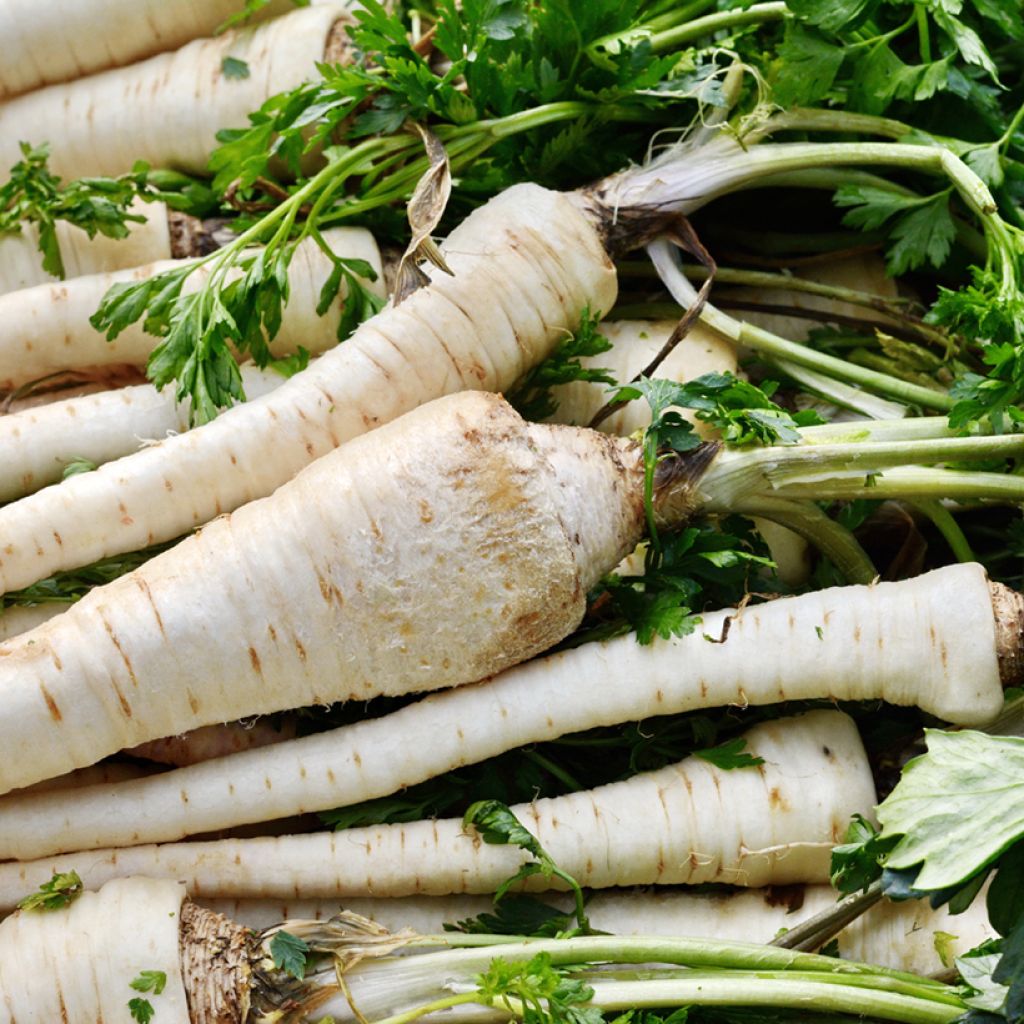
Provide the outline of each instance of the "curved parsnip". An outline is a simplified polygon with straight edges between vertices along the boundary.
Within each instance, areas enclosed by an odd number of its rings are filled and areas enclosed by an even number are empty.
[[[125,0],[50,0],[6,0],[0,7],[0,39],[4,39],[4,59],[0,64],[0,100],[53,83],[70,81],[108,68],[125,65],[181,46],[194,38],[211,35],[223,21],[241,9],[237,0]],[[290,10],[289,0],[273,0],[254,16],[272,16]]]
[[[837,711],[815,711],[800,717],[763,723],[746,733],[748,749],[765,760],[759,767],[725,771],[695,756],[666,768],[592,790],[513,807],[513,811],[563,869],[587,887],[718,882],[749,886],[827,881],[831,848],[842,837],[852,813],[869,813],[876,800],[870,769],[854,722]],[[337,833],[128,848],[66,855],[52,859],[0,864],[0,908],[5,908],[59,871],[76,870],[88,888],[134,873],[184,880],[194,896],[254,896],[283,898],[492,892],[527,859],[520,849],[484,844],[477,835],[464,833],[460,819],[350,829]],[[525,885],[532,890],[558,887],[558,880],[533,876]]]
[[[474,391],[441,399],[329,453],[269,498],[249,504],[112,583],[94,590],[57,619],[0,646],[0,685],[6,704],[0,723],[0,787],[5,791],[89,764],[111,752],[204,725],[289,708],[448,687],[479,679],[547,649],[579,625],[589,589],[636,544],[643,527],[641,472],[637,445],[592,432],[526,423],[499,397]],[[678,478],[665,488],[665,501],[684,503],[689,481]],[[76,478],[98,477],[103,469]]]
[[[97,466],[121,458],[147,445],[189,429],[189,403],[176,403],[172,385],[159,392],[152,385],[144,384],[53,402],[0,418],[0,502],[11,501],[60,480],[68,463],[82,458]],[[279,372],[246,364],[240,368],[246,399],[254,400],[282,386],[286,378]],[[4,637],[4,616],[0,613],[0,638]],[[307,341],[320,340],[319,328],[317,335],[306,334]],[[297,331],[288,335],[297,342],[303,335]]]
[[[19,142],[51,143],[50,170],[64,178],[128,173],[137,161],[199,174],[205,173],[218,129],[247,125],[247,116],[269,97],[291,89],[315,74],[315,63],[323,61],[333,26],[352,21],[344,4],[304,8],[267,23],[192,42],[178,50],[123,68],[107,71],[67,84],[53,85],[0,104],[0,167],[7,169],[21,158]],[[247,78],[228,78],[221,69],[226,55],[246,62],[251,72]]]
[[[619,935],[684,936],[721,941],[770,942],[781,929],[789,929],[836,904],[837,893],[827,885],[808,885],[803,887],[758,889],[726,893],[698,893],[682,888],[647,889],[623,892],[594,892],[587,901],[587,913],[593,929]],[[997,935],[989,922],[984,899],[978,897],[964,914],[951,915],[947,905],[933,910],[927,900],[881,901],[837,935],[840,957],[925,975],[944,970],[945,964],[937,949],[938,932],[950,937],[942,948],[947,958],[960,955]],[[441,934],[444,925],[495,910],[491,897],[462,895],[442,897],[357,898],[309,900],[202,900],[200,904],[252,929],[270,928],[283,920],[328,920],[342,908],[373,920],[393,932],[407,927],[421,934]],[[572,906],[564,896],[546,896],[544,901],[569,912]]]
[[[472,388],[504,391],[578,325],[583,308],[610,309],[616,296],[615,272],[596,229],[575,198],[525,183],[510,189],[475,212],[451,234],[444,251],[455,276],[437,274],[431,284],[361,325],[353,336],[269,396],[230,410],[209,424],[0,509],[0,591],[18,589],[58,571],[176,537],[222,513],[273,491],[305,466],[334,447],[438,396]]]
[[[388,795],[466,764],[477,763],[520,745],[546,741],[586,729],[711,707],[761,705],[792,700],[881,700],[900,705],[917,705],[958,724],[977,725],[992,720],[1002,705],[996,618],[984,570],[975,564],[950,566],[905,582],[829,589],[743,609],[706,614],[699,632],[643,647],[630,635],[553,654],[510,669],[485,682],[434,695],[389,715],[135,782],[84,790],[70,803],[59,797],[0,798],[0,857],[38,857],[67,850],[174,840],[223,828],[348,805]],[[725,637],[722,643],[709,643],[704,636]]]
[[[614,346],[609,351],[580,359],[582,366],[593,368],[606,368],[619,384],[625,385],[651,362],[667,341],[676,325],[673,321],[618,320],[600,324],[600,332]],[[661,364],[653,376],[681,381],[690,380],[710,372],[737,372],[736,354],[731,343],[697,323]],[[559,405],[548,421],[586,426],[607,401],[607,385],[579,381],[553,388],[552,395]],[[601,422],[598,430],[625,436],[650,425],[650,409],[643,399],[627,404]],[[690,413],[684,411],[684,416],[694,422]],[[698,430],[705,433],[703,425]]]
[[[110,238],[98,233],[90,239],[86,231],[59,220],[56,226],[57,239],[65,271],[65,278],[73,278],[88,274],[104,273],[168,259],[172,256],[167,206],[163,203],[147,203],[137,200],[131,207],[130,213],[147,217],[144,223],[128,222],[129,235],[122,239]],[[56,280],[43,269],[42,257],[37,245],[38,231],[33,225],[25,225],[20,235],[0,235],[0,295]]]
[[[133,324],[111,342],[88,322],[108,289],[116,283],[143,279],[182,265],[181,261],[163,261],[127,270],[86,276],[63,282],[39,285],[0,297],[0,391],[11,389],[59,371],[127,364],[143,367],[159,339],[145,332],[140,324]],[[285,355],[301,346],[315,353],[334,345],[343,303],[335,302],[323,318],[315,314],[319,293],[333,266],[312,238],[297,246],[288,271],[292,297],[283,310],[282,324],[270,347],[275,356]],[[385,295],[379,250],[371,234],[361,228],[343,228],[325,232],[325,238],[339,256],[366,260],[377,272],[377,282],[364,284],[379,296]],[[202,267],[187,278],[183,291],[199,290],[209,273]]]
[[[112,883],[100,893],[82,893],[68,908],[45,912],[21,911],[0,922],[0,1008],[8,1022],[47,1022],[133,1024],[128,1001],[139,994],[129,984],[144,971],[162,971],[167,981],[160,996],[151,996],[159,1024],[191,1024],[179,954],[184,887],[176,882],[126,878]]]

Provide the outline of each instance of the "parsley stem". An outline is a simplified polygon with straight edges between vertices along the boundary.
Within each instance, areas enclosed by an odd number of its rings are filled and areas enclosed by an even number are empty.
[[[923,3],[917,3],[915,13],[918,35],[920,60],[922,64],[932,64],[932,53],[930,39],[930,32],[927,11]]]
[[[850,500],[858,498],[897,499],[908,500],[937,498],[965,502],[992,500],[1007,503],[1018,503],[1024,501],[1024,478],[1011,474],[910,466],[891,468],[872,477],[869,485],[863,478],[836,479],[828,483],[829,496],[837,500]],[[778,494],[794,497],[820,497],[813,484],[796,482],[781,485]]]
[[[754,5],[745,9],[721,11],[698,18],[677,27],[655,33],[650,36],[650,44],[653,52],[658,53],[691,43],[719,31],[781,20],[790,15],[786,2],[770,2]]]
[[[876,567],[849,530],[830,517],[811,501],[797,501],[768,496],[741,503],[733,510],[738,514],[761,517],[793,530],[829,558],[846,580],[853,585],[870,583],[879,576]]]
[[[920,498],[908,502],[931,520],[948,544],[955,558],[960,562],[974,562],[976,558],[966,537],[953,515],[938,499]]]

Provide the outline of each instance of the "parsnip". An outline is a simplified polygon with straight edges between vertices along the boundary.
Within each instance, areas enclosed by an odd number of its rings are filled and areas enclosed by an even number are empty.
[[[173,53],[162,54],[124,68],[102,72],[72,83],[52,85],[0,104],[0,167],[11,167],[20,157],[19,142],[52,143],[50,170],[64,178],[127,173],[138,159],[155,166],[203,174],[218,129],[245,126],[248,114],[273,95],[291,89],[315,74],[315,63],[324,60],[332,33],[343,39],[342,26],[352,21],[343,4],[303,8],[264,24],[232,31],[211,39],[197,39]],[[228,78],[221,69],[226,55],[247,62],[251,73],[245,78]]]
[[[129,222],[128,238],[116,239],[97,233],[91,240],[85,231],[62,221],[57,221],[56,232],[66,278],[73,278],[88,274],[104,273],[168,259],[173,256],[166,204],[136,201],[129,212],[147,218],[143,223]],[[41,255],[37,246],[38,231],[33,225],[25,225],[20,235],[0,235],[0,295],[55,280],[43,268]]]
[[[68,909],[50,912],[19,912],[0,924],[0,1003],[9,1022],[65,1021],[69,1024],[104,1021],[108,1024],[132,1024],[129,1002],[137,994],[129,984],[144,971],[163,971],[167,981],[162,994],[153,997],[160,1024],[197,1024],[190,1018],[179,950],[184,887],[173,882],[128,879],[111,884],[101,893],[82,893]],[[186,963],[185,976],[195,973]]]
[[[0,418],[0,502],[14,500],[60,480],[67,465],[75,459],[84,459],[97,466],[112,461],[189,428],[189,403],[176,403],[172,386],[160,391],[147,383],[50,403]],[[270,368],[263,370],[246,363],[240,369],[246,397],[253,400],[283,385],[286,376]],[[317,322],[317,334],[303,334],[299,323],[287,338],[299,343],[303,337],[309,342],[328,341]],[[0,637],[3,629],[3,618],[0,614]]]
[[[707,614],[699,632],[642,648],[631,635],[546,656],[508,670],[488,681],[435,695],[386,716],[147,779],[81,791],[72,804],[58,796],[0,798],[0,857],[33,858],[67,850],[167,841],[224,828],[349,805],[379,797],[524,744],[541,742],[586,729],[704,708],[809,699],[878,700],[919,706],[962,725],[990,721],[1002,706],[1001,667],[1013,679],[1011,665],[1000,665],[999,648],[1014,645],[1013,605],[996,620],[989,587],[1002,604],[1005,589],[988,583],[979,565],[957,565],[900,583],[830,589],[743,609]],[[726,637],[723,643],[709,643],[704,636]],[[955,621],[948,614],[954,602],[960,611]]]
[[[616,295],[615,272],[593,223],[573,197],[521,184],[477,210],[450,236],[445,257],[455,276],[440,274],[432,284],[367,322],[343,345],[267,397],[232,410],[205,426],[0,509],[0,590],[18,589],[61,570],[179,536],[218,514],[273,491],[305,465],[337,445],[440,395],[469,388],[506,389],[578,325],[582,308],[610,309]],[[288,316],[312,316],[293,299]]]
[[[59,371],[124,364],[144,366],[157,340],[136,324],[108,343],[103,333],[90,326],[89,319],[108,289],[117,282],[145,279],[182,263],[164,261],[126,270],[86,276],[60,283],[43,284],[0,297],[0,390],[7,390]],[[343,304],[337,301],[323,318],[315,313],[319,293],[333,265],[311,238],[297,247],[290,269],[291,300],[284,309],[281,329],[270,346],[276,357],[294,351],[300,345],[313,352],[320,352],[334,344]],[[325,237],[338,256],[366,260],[377,272],[377,282],[364,282],[367,288],[380,296],[384,295],[380,252],[371,234],[363,229],[341,228],[326,232]],[[185,282],[185,291],[199,288],[208,274],[201,267]]]
[[[11,755],[0,764],[3,791],[86,765],[122,748],[216,722],[330,701],[429,690],[475,681],[536,654],[568,634],[581,620],[588,590],[637,543],[646,525],[642,448],[638,443],[578,428],[525,423],[498,397],[474,391],[439,399],[317,461],[270,498],[249,505],[87,597],[52,622],[0,646],[0,681],[8,712],[0,722],[0,745]],[[1001,436],[762,449],[720,453],[712,443],[658,463],[652,517],[663,525],[684,523],[696,508],[725,508],[790,473],[804,480],[808,463],[819,470],[831,461],[868,470],[912,457],[955,458],[958,453],[1018,453],[1024,438]],[[989,645],[989,661],[1004,647],[1016,658],[1018,618],[1005,615],[1012,642]],[[121,465],[120,461],[71,479],[87,481]],[[811,623],[806,643],[815,635],[829,624]]]
[[[74,80],[106,68],[125,65],[153,54],[172,50],[197,37],[210,35],[223,21],[240,10],[238,0],[147,0],[141,4],[134,0],[49,0],[45,4],[29,0],[6,0],[0,8],[0,38],[4,39],[5,53],[0,69],[0,100],[50,84]],[[289,0],[272,0],[255,17],[274,16],[291,9]]]
[[[244,751],[278,744],[294,737],[296,732],[295,719],[291,718],[278,722],[268,719],[259,719],[245,723],[236,722],[204,727],[184,734],[148,742],[125,752],[132,756],[166,765],[187,766],[225,757]]]
[[[853,813],[869,813],[875,799],[871,773],[854,723],[836,711],[816,711],[794,719],[780,719],[759,725],[746,733],[748,749],[765,760],[758,768],[723,771],[700,757],[592,790],[515,807],[513,811],[561,867],[585,886],[596,888],[622,885],[721,882],[750,886],[826,881],[831,851]],[[351,829],[340,833],[156,846],[78,853],[33,862],[0,864],[0,908],[7,908],[56,872],[77,871],[89,888],[115,877],[138,874],[184,880],[195,896],[254,896],[283,898],[492,892],[527,859],[517,848],[491,846],[464,832],[458,819]],[[526,884],[531,889],[557,888],[561,883],[534,875]]]
[[[835,904],[838,895],[827,885],[697,894],[682,888],[594,892],[587,901],[587,914],[594,929],[622,935],[659,935],[769,943],[781,929],[790,929]],[[942,971],[953,958],[996,936],[982,899],[978,897],[964,914],[951,915],[947,905],[933,911],[927,900],[881,901],[836,936],[841,957],[925,975]],[[422,934],[441,934],[444,925],[494,910],[491,897],[462,895],[445,897],[361,898],[310,900],[200,900],[201,905],[258,931],[288,919],[327,920],[342,908],[373,920],[394,933],[408,927]],[[548,894],[543,900],[568,912],[572,908],[567,898]],[[949,937],[943,944],[945,963],[936,948],[940,932]]]

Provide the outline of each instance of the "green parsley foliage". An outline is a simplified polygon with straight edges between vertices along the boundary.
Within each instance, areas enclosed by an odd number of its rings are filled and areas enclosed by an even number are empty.
[[[83,882],[75,871],[61,873],[55,873],[48,882],[42,883],[37,891],[22,899],[17,905],[19,910],[32,911],[36,910],[49,911],[63,909],[75,900],[83,892]]]
[[[78,179],[65,183],[48,169],[49,145],[33,147],[23,141],[20,146],[23,159],[11,168],[9,180],[0,187],[0,233],[19,233],[26,222],[35,225],[38,231],[38,246],[43,258],[43,268],[51,275],[63,279],[65,272],[56,232],[57,221],[64,221],[85,231],[90,238],[100,234],[117,239],[128,237],[131,222],[142,223],[146,218],[129,212],[129,207],[138,196],[145,195],[147,166],[140,164],[131,173],[116,178],[94,177]]]
[[[515,874],[500,885],[494,894],[494,901],[497,905],[515,884],[531,876],[540,875],[547,880],[556,877],[568,884],[574,895],[578,930],[586,935],[590,930],[589,921],[585,913],[585,901],[578,882],[558,866],[533,835],[518,820],[506,804],[494,800],[482,800],[471,805],[463,817],[464,828],[474,827],[485,843],[496,845],[513,845],[530,854],[533,859],[524,864]]]
[[[230,56],[225,56],[222,61],[221,68],[222,73],[226,78],[233,79],[245,79],[250,77],[250,68],[246,61]]]
[[[272,0],[244,0],[242,8],[231,15],[215,29],[215,34],[219,34],[226,30],[243,24],[261,11],[269,4]],[[292,0],[292,4],[296,7],[304,7],[309,6],[310,0]]]
[[[750,753],[746,750],[746,739],[742,737],[737,737],[715,747],[694,751],[694,756],[710,763],[722,770],[731,770],[754,767],[764,764],[764,759]]]
[[[128,1001],[128,1006],[132,1019],[139,1024],[149,1024],[155,1014],[154,1007],[148,1000],[138,997],[134,997]]]
[[[603,614],[604,622],[620,620],[622,632],[631,628],[640,644],[650,644],[656,636],[667,639],[692,633],[702,621],[695,610],[709,606],[728,607],[742,600],[751,572],[773,567],[760,539],[745,520],[733,517],[719,525],[697,524],[661,538],[659,557],[646,559],[643,573],[635,576],[610,575],[602,581],[602,591],[607,594],[610,606]]]
[[[887,265],[888,274],[895,277],[927,264],[939,268],[945,265],[957,231],[949,207],[951,189],[929,196],[906,195],[874,186],[848,185],[836,190],[835,201],[838,206],[851,208],[842,220],[845,225],[866,230],[874,230],[888,221],[890,225]]]
[[[895,844],[895,838],[882,840],[878,830],[860,814],[855,814],[848,828],[844,843],[832,850],[830,877],[831,884],[843,895],[849,895],[859,891],[865,891],[871,884],[882,876],[882,860]]]
[[[487,972],[476,979],[480,1001],[488,1005],[510,1009],[514,1006],[525,1024],[603,1024],[603,1013],[598,1009],[583,1006],[595,995],[593,989],[583,981],[572,977],[569,969],[555,966],[549,953],[539,953],[527,962],[509,962],[498,958],[491,962]]]
[[[310,947],[305,941],[290,933],[282,930],[275,933],[271,939],[269,947],[274,966],[297,980],[304,980],[307,962],[307,955],[310,951]]]
[[[532,896],[523,894],[510,894],[497,904],[493,912],[487,912],[444,926],[446,931],[456,931],[465,933],[499,935],[503,934],[536,937],[553,937],[571,930],[573,926],[573,915],[564,912]]]
[[[153,992],[156,996],[163,993],[167,980],[166,972],[154,970],[142,970],[137,977],[130,982],[130,988],[140,992]]]
[[[612,345],[598,330],[601,313],[592,314],[588,305],[582,312],[579,329],[559,344],[548,358],[529,371],[506,395],[507,400],[526,420],[541,421],[553,415],[557,409],[557,402],[551,393],[551,388],[575,381],[610,384],[616,383],[607,369],[582,366],[581,358],[598,355],[611,349]]]

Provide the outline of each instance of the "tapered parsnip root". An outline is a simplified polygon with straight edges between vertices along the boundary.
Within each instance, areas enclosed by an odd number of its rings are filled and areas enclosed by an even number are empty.
[[[477,763],[519,745],[542,742],[585,729],[709,707],[759,705],[791,700],[884,700],[895,705],[917,705],[957,724],[978,725],[994,719],[1003,703],[996,625],[984,570],[973,564],[947,567],[905,582],[830,589],[743,609],[707,614],[700,630],[688,636],[639,646],[632,635],[557,653],[514,667],[486,682],[431,696],[390,715],[144,780],[82,791],[72,804],[58,797],[0,798],[0,857],[36,857],[73,849],[166,841],[257,821],[334,808],[384,796],[469,763]],[[705,635],[725,640],[708,644]]]
[[[102,893],[84,893],[65,909],[49,912],[18,912],[0,924],[0,1006],[11,1023],[66,1021],[71,1024],[132,1024],[128,1001],[138,994],[129,984],[144,971],[161,971],[167,976],[163,993],[150,996],[160,1024],[191,1024],[179,950],[184,887],[172,881],[124,879],[105,887]]]
[[[593,929],[620,935],[659,935],[768,943],[783,929],[790,929],[836,904],[836,892],[828,886],[811,885],[697,894],[683,888],[593,892],[587,902],[587,914]],[[994,936],[983,899],[978,898],[964,914],[951,915],[946,905],[934,911],[925,899],[893,903],[884,899],[841,931],[837,937],[841,957],[921,974],[939,972],[946,966],[935,945],[940,932],[950,937],[944,956],[959,956]],[[442,934],[444,925],[495,911],[490,896],[447,896],[443,897],[359,898],[316,900],[201,900],[202,904],[251,929],[266,929],[284,920],[327,920],[343,909],[373,920],[393,933],[407,928],[424,935]],[[543,901],[570,913],[572,902],[562,895],[546,894]]]
[[[111,342],[88,322],[109,288],[116,283],[144,279],[182,264],[164,261],[130,269],[81,277],[66,282],[40,285],[0,297],[0,392],[60,371],[126,364],[144,366],[158,339],[143,330],[141,324],[132,325]],[[294,351],[300,346],[315,353],[334,345],[343,302],[335,302],[324,318],[315,314],[319,293],[332,268],[332,263],[311,238],[297,247],[288,272],[292,298],[284,309],[281,328],[270,347],[276,357]],[[342,228],[324,234],[338,256],[366,260],[379,276],[376,282],[365,285],[378,296],[384,296],[379,251],[371,235],[363,229]],[[184,291],[197,290],[208,276],[205,268],[199,268],[186,281]]]
[[[190,429],[190,403],[176,403],[172,386],[160,391],[147,383],[55,402],[0,418],[0,502],[14,500],[60,480],[70,462],[83,459],[97,466],[120,458],[172,435]],[[256,399],[281,386],[287,378],[273,369],[262,370],[248,363],[241,367],[242,383],[247,399]],[[331,340],[319,333],[322,323],[316,323],[318,333],[304,335],[309,342]],[[300,329],[288,335],[297,342],[303,336]],[[3,629],[3,615],[0,615],[0,637]]]
[[[0,66],[0,100],[53,83],[70,81],[110,67],[121,66],[179,47],[197,37],[212,35],[216,28],[240,9],[237,0],[149,0],[141,4],[134,0],[77,0],[71,3],[39,3],[34,0],[6,0],[0,9],[0,39],[4,39],[4,60]],[[291,9],[288,0],[271,0],[255,17],[275,16]]]
[[[8,753],[0,772],[4,791],[94,762],[108,753],[207,724],[338,700],[434,689],[474,681],[543,651],[579,625],[589,589],[637,543],[643,527],[642,474],[637,444],[570,427],[527,424],[496,395],[465,392],[430,404],[329,454],[269,498],[248,505],[107,586],[96,589],[57,619],[0,646],[0,681],[7,703],[0,724],[0,744]],[[691,482],[678,475],[660,493],[667,515],[683,514]],[[695,471],[704,470],[708,448],[688,458]]]
[[[697,757],[609,786],[512,808],[560,866],[583,885],[596,888],[641,884],[694,884],[713,881],[749,886],[826,881],[831,852],[853,813],[869,813],[876,800],[869,766],[853,721],[837,711],[815,711],[798,718],[767,722],[747,732],[748,749],[765,760],[756,768],[725,771]],[[338,833],[201,843],[197,842],[78,853],[25,863],[0,863],[0,908],[7,908],[57,871],[76,870],[89,888],[113,878],[136,874],[185,880],[193,895],[296,898],[493,892],[526,859],[519,849],[486,845],[474,834],[465,833],[458,819],[352,829]],[[526,883],[532,889],[558,887],[536,875]]]
[[[104,273],[168,259],[179,254],[173,252],[167,207],[162,203],[148,204],[137,200],[129,212],[146,218],[144,223],[129,222],[129,236],[120,240],[97,233],[91,240],[86,232],[63,221],[57,221],[56,232],[66,278],[73,278],[88,274]],[[38,232],[33,225],[25,225],[19,235],[0,235],[0,295],[55,280],[44,270],[38,244]]]
[[[193,173],[204,174],[218,129],[246,125],[247,115],[271,96],[289,90],[315,74],[315,64],[326,58],[332,34],[340,34],[353,19],[342,4],[303,8],[267,23],[230,32],[211,39],[198,39],[177,50],[123,68],[102,72],[72,83],[49,86],[0,105],[0,167],[11,167],[20,157],[19,142],[52,143],[50,170],[64,178],[128,173],[136,160]],[[250,72],[247,78],[229,78],[221,68],[227,55],[248,63]]]
[[[472,214],[448,239],[445,257],[455,276],[442,275],[396,307],[390,307],[360,327],[350,339],[266,398],[228,411],[214,422],[93,473],[79,475],[50,490],[0,509],[0,590],[18,589],[61,570],[179,536],[218,514],[272,492],[310,462],[342,443],[441,395],[472,388],[504,391],[578,325],[582,308],[610,309],[616,295],[615,272],[595,230],[572,197],[520,184]]]

